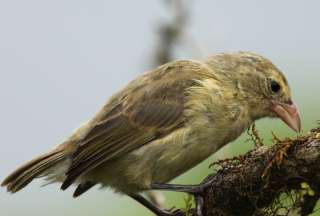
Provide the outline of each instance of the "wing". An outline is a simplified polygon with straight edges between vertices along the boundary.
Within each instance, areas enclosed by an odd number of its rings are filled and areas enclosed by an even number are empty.
[[[72,184],[77,177],[110,160],[121,157],[127,153],[136,149],[170,133],[180,127],[183,127],[184,121],[183,113],[185,108],[184,106],[187,94],[187,89],[197,85],[196,79],[200,79],[201,76],[193,70],[194,65],[185,61],[181,61],[165,65],[135,80],[131,83],[121,92],[113,97],[109,103],[97,115],[94,120],[96,122],[90,131],[81,141],[78,148],[72,158],[72,164],[67,174],[67,178],[63,184],[61,189],[65,189]]]

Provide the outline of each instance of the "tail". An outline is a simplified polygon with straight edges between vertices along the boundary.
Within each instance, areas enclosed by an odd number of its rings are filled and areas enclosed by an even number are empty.
[[[51,168],[59,162],[60,162],[65,159],[66,159],[66,151],[63,149],[59,148],[47,153],[40,156],[23,165],[16,170],[11,174],[2,182],[1,186],[6,187],[7,187],[8,192],[14,193],[17,192],[26,186],[35,178],[40,176],[46,171]]]

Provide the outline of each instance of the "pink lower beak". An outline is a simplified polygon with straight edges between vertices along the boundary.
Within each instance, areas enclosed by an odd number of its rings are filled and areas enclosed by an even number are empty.
[[[276,101],[272,101],[272,109],[278,117],[284,121],[290,128],[297,132],[300,132],[301,130],[301,121],[298,107],[297,106],[295,103],[291,103],[289,104],[283,103]]]

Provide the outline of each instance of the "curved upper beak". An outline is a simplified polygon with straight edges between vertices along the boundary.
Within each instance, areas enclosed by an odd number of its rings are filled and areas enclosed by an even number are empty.
[[[300,132],[301,130],[301,120],[298,107],[297,106],[295,103],[291,102],[287,104],[288,103],[283,103],[273,100],[272,103],[272,108],[271,108],[276,115],[281,119],[292,129],[297,132]]]

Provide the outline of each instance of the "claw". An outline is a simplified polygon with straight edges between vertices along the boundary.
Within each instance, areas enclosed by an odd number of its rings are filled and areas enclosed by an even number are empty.
[[[204,202],[202,196],[198,195],[195,196],[196,210],[196,215],[199,216],[203,216],[203,211],[202,213],[203,205]]]

